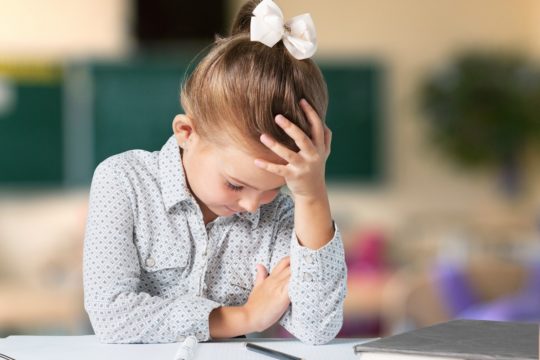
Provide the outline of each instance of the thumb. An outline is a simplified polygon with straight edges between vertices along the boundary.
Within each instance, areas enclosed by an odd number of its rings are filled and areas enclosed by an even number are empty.
[[[265,280],[268,275],[267,269],[266,269],[264,265],[260,264],[257,264],[257,272],[255,280],[254,286],[258,286],[259,285]]]

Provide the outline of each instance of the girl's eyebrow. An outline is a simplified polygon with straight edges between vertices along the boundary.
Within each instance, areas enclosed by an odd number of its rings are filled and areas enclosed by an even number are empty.
[[[240,184],[241,185],[251,188],[258,191],[262,191],[255,187],[239,180],[229,175],[228,177],[235,182]],[[270,191],[280,190],[281,188],[281,186],[271,190]]]

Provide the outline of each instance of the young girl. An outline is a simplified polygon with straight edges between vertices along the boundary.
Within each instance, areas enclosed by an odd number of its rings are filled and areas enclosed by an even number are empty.
[[[326,86],[319,69],[309,57],[315,52],[315,31],[309,15],[301,15],[284,24],[280,9],[270,0],[248,2],[239,12],[230,37],[218,40],[187,80],[181,91],[181,103],[186,113],[175,117],[172,125],[174,133],[159,152],[130,151],[108,158],[97,167],[92,181],[84,254],[85,306],[99,340],[109,343],[156,343],[180,341],[189,335],[195,335],[199,341],[232,337],[265,330],[277,321],[300,340],[310,344],[323,344],[335,337],[342,325],[343,302],[346,290],[346,271],[342,241],[331,217],[325,182],[325,163],[330,151],[330,132],[323,122],[327,106]],[[292,194],[292,198],[279,191],[285,184]]]

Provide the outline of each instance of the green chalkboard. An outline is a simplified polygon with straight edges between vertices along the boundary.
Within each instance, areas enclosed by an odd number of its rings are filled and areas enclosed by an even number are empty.
[[[373,183],[381,180],[382,176],[381,136],[380,95],[381,78],[380,69],[374,64],[350,64],[321,65],[322,70],[328,85],[329,97],[329,106],[327,116],[327,122],[332,132],[332,146],[331,155],[327,164],[327,177],[331,180],[354,180]]]
[[[179,96],[180,86],[186,66],[148,63],[135,63],[119,65],[102,65],[94,66],[92,70],[94,89],[94,130],[95,142],[94,153],[95,165],[110,156],[130,149],[159,150],[172,133],[172,120],[181,110],[179,103]]]
[[[180,56],[164,58],[139,58],[113,63],[87,63],[71,65],[63,71],[30,71],[31,76],[27,76],[28,71],[19,67],[11,68],[10,72],[18,74],[9,82],[0,85],[0,117],[0,185],[47,185],[56,186],[89,184],[95,167],[107,157],[130,149],[158,150],[172,133],[171,124],[175,115],[182,111],[179,101],[180,86],[192,59],[192,53]],[[327,62],[320,65],[328,84],[330,99],[327,122],[333,133],[332,153],[327,165],[328,180],[342,180],[358,182],[377,182],[382,178],[380,101],[381,71],[376,64],[359,62],[344,64]],[[10,92],[11,104],[5,105],[6,90]]]
[[[3,100],[0,111],[0,185],[15,186],[59,186],[62,181],[63,173],[62,110],[62,89],[60,80],[48,81],[26,79],[20,82],[17,78],[8,79],[6,83],[0,84]]]

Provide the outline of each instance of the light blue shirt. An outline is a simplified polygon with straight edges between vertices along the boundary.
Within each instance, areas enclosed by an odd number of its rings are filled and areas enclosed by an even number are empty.
[[[334,338],[342,326],[343,303],[346,292],[346,270],[342,241],[337,227],[332,240],[319,250],[311,250],[300,245],[294,233],[294,204],[290,196],[281,193],[270,203],[262,206],[254,213],[240,213],[227,217],[219,217],[205,226],[200,208],[188,189],[176,140],[173,135],[159,152],[132,150],[108,158],[96,168],[92,182],[84,249],[84,302],[95,332],[103,343],[159,343],[181,341],[185,336],[194,335],[201,341],[209,339],[209,313],[219,306],[237,306],[245,304],[253,286],[256,273],[256,264],[261,263],[271,270],[284,256],[291,256],[291,277],[289,285],[290,306],[279,323],[299,339],[310,344],[322,344]]]

